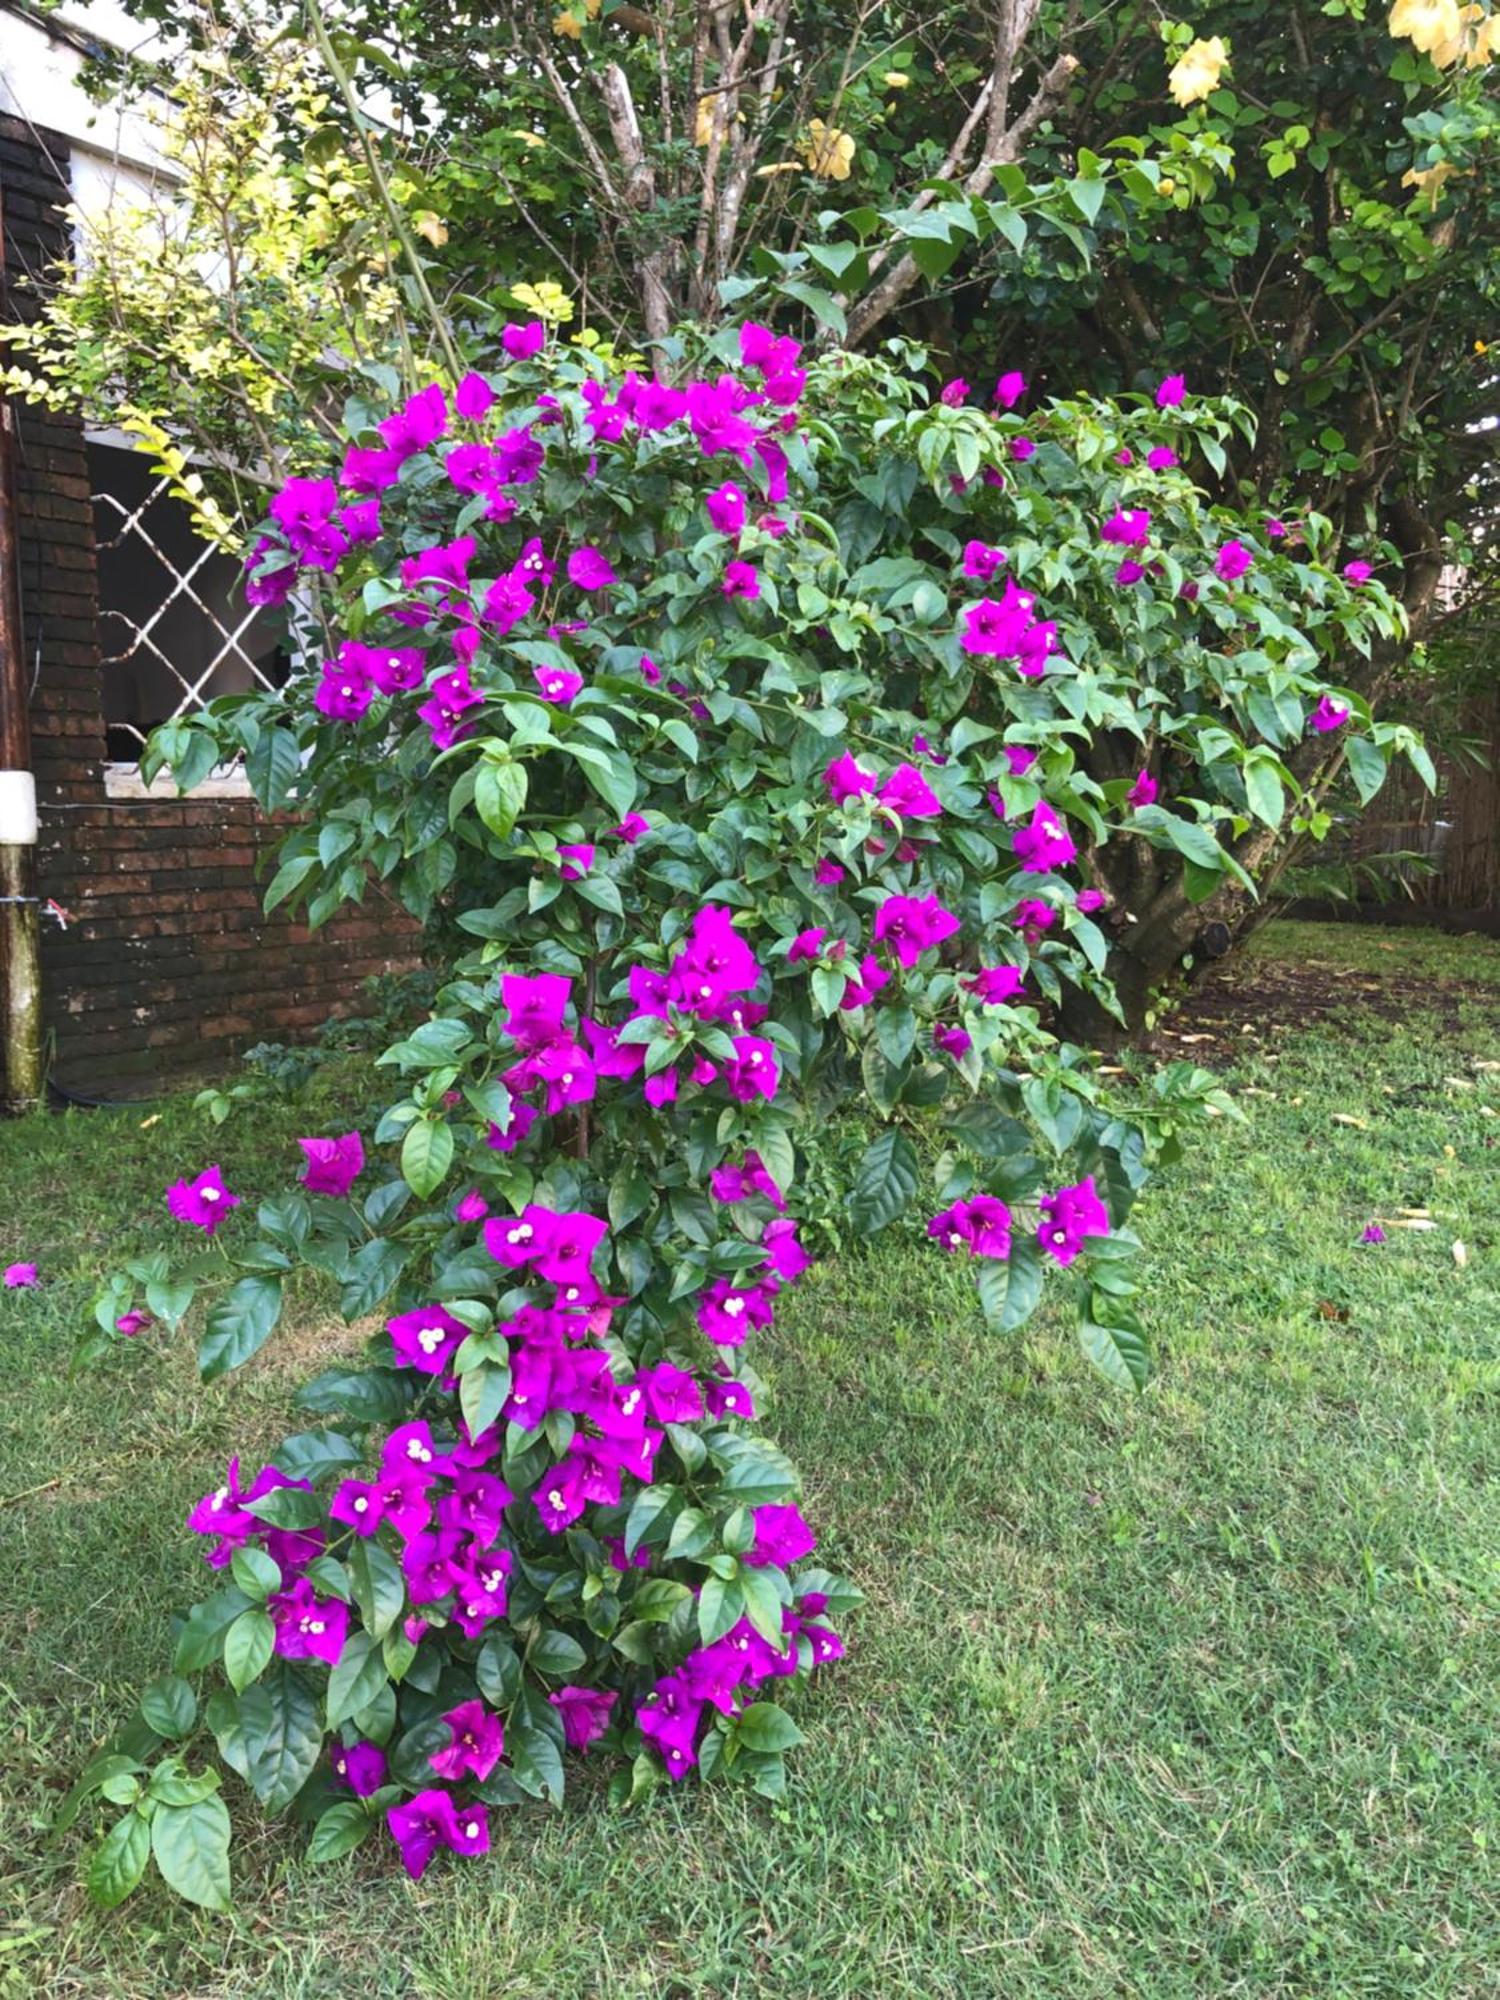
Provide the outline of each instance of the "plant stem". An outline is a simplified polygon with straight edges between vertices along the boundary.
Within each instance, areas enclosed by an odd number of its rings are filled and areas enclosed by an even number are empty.
[[[353,91],[349,76],[334,48],[318,0],[307,0],[307,11],[314,38],[356,129],[371,178],[387,219],[403,251],[456,386],[465,371],[446,321],[431,289],[416,244],[393,197],[366,120]]]

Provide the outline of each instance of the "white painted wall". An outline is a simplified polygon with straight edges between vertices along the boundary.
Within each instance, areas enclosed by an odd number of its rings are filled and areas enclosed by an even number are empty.
[[[85,59],[76,39],[95,40],[147,59],[163,59],[170,51],[160,32],[132,19],[115,0],[69,0],[45,23],[0,6],[0,111],[64,134],[72,146],[72,198],[86,218],[100,214],[118,199],[133,205],[168,202],[175,174],[162,152],[148,110],[92,103],[77,81]]]

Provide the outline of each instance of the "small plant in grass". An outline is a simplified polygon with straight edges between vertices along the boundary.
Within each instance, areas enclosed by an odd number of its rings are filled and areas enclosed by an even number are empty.
[[[1068,986],[1107,1006],[1108,901],[1090,858],[1117,837],[1176,852],[1204,894],[1239,867],[1221,838],[1240,817],[1289,811],[1286,774],[1255,720],[1319,712],[1323,660],[1393,614],[1384,594],[1299,561],[1202,499],[1177,464],[1243,415],[1181,399],[1059,403],[1026,419],[928,390],[918,350],[816,361],[754,323],[673,359],[673,385],[586,350],[551,352],[541,323],[507,329],[503,365],[381,410],[356,397],[339,472],[289,482],[250,562],[259,602],[313,590],[335,637],[317,673],[160,731],[151,754],[189,785],[200,767],[240,752],[265,805],[300,809],[267,900],[302,903],[315,925],[378,876],[426,923],[445,970],[430,1016],[380,1055],[393,1097],[372,1131],[306,1139],[302,1187],[255,1203],[208,1166],[171,1189],[172,1213],[205,1237],[196,1260],[141,1259],[105,1288],[93,1348],[182,1317],[209,1284],[200,1369],[219,1378],[271,1338],[288,1274],[306,1265],[336,1280],[346,1317],[380,1316],[364,1365],[330,1369],[298,1393],[310,1427],[253,1471],[235,1464],[191,1518],[222,1581],[180,1626],[176,1672],[222,1679],[200,1713],[224,1760],[270,1809],[314,1820],[313,1854],[339,1855],[383,1822],[410,1870],[489,1845],[491,1809],[562,1796],[568,1750],[611,1758],[619,1803],[696,1769],[778,1795],[797,1730],[779,1697],[843,1649],[836,1622],[858,1593],[816,1562],[796,1468],[756,1429],[764,1393],[751,1361],[808,1258],[789,1208],[812,1156],[820,1243],[920,1214],[935,1247],[971,1267],[983,1315],[1002,1334],[1027,1322],[1051,1273],[1072,1299],[1084,1350],[1118,1384],[1146,1376],[1126,1217],[1144,1181],[1206,1104],[1233,1109],[1204,1074],[1179,1063],[1126,1103],[1049,1022]],[[157,1826],[147,1762],[169,1735],[151,1711],[97,1787]],[[1168,800],[1142,777],[1141,747],[1167,735],[1198,776]],[[846,1174],[830,1121],[855,1106],[871,1124]],[[198,1816],[222,1887],[216,1798]],[[138,1860],[139,1832],[106,1836]]]

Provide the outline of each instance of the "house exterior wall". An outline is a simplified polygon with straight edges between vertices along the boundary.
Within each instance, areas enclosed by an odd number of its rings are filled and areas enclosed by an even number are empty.
[[[261,915],[262,889],[280,829],[243,797],[113,798],[106,795],[104,710],[91,485],[83,427],[76,419],[21,405],[19,416],[18,510],[26,655],[35,676],[31,718],[39,806],[38,893],[69,911],[68,927],[43,920],[43,975],[54,1079],[80,1093],[215,1067],[255,1040],[296,1040],[334,1013],[356,1009],[361,979],[414,964],[419,936],[409,919],[373,893],[365,906],[333,920],[314,937],[281,914]],[[60,134],[0,114],[0,175],[10,292],[7,315],[26,316],[29,274],[38,274],[68,250],[69,144]]]

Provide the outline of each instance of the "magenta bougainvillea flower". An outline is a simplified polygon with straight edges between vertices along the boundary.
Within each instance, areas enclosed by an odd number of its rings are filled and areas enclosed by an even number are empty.
[[[1110,900],[1108,894],[1100,889],[1090,887],[1079,891],[1075,899],[1075,906],[1081,913],[1090,914],[1106,906]]]
[[[1185,377],[1181,374],[1172,374],[1163,379],[1156,393],[1156,404],[1162,409],[1179,407],[1185,400],[1186,396]]]
[[[1037,1232],[1037,1240],[1041,1248],[1065,1268],[1077,1258],[1085,1238],[1108,1235],[1110,1226],[1109,1215],[1095,1188],[1093,1175],[1073,1185],[1063,1187],[1040,1203],[1042,1220]]]
[[[1037,447],[1035,441],[1026,436],[1018,436],[1010,440],[1009,447],[1010,457],[1017,462],[1025,462],[1035,454]]]
[[[1156,780],[1144,768],[1135,778],[1126,796],[1126,804],[1134,810],[1157,802],[1159,794],[1159,788]]]
[[[877,774],[863,767],[851,753],[845,752],[827,766],[824,775],[829,794],[834,804],[842,806],[852,798],[876,791],[879,782]]]
[[[943,812],[942,804],[921,772],[911,763],[901,763],[882,786],[878,796],[881,805],[905,818],[918,819],[935,818]]]
[[[535,358],[545,346],[546,334],[545,324],[540,320],[533,320],[524,324],[508,323],[502,328],[500,336],[502,349],[509,359],[518,361]]]
[[[39,1284],[39,1274],[37,1264],[28,1262],[17,1262],[7,1266],[3,1274],[3,1284],[5,1288],[14,1289],[30,1288]]]
[[[538,666],[533,668],[533,675],[542,698],[550,703],[562,706],[569,705],[584,688],[583,676],[573,671],[550,666]]]
[[[564,1016],[569,1002],[572,981],[565,975],[544,973],[527,975],[506,973],[501,976],[500,989],[506,1032],[524,1048],[538,1049],[562,1036]]]
[[[372,1742],[360,1741],[348,1746],[336,1746],[332,1754],[331,1768],[334,1779],[359,1797],[369,1797],[385,1784],[387,1771],[387,1761],[383,1750]]]
[[[1056,913],[1049,904],[1035,898],[1025,898],[1017,904],[1014,919],[1017,928],[1028,942],[1035,945],[1056,922]]]
[[[1337,730],[1349,721],[1352,711],[1348,705],[1337,702],[1333,697],[1325,693],[1320,699],[1310,718],[1311,727],[1319,733],[1330,733]]]
[[[899,895],[887,898],[877,909],[873,934],[876,941],[886,943],[904,968],[910,969],[917,964],[922,954],[959,930],[959,920],[932,895],[920,899]]]
[[[747,515],[747,498],[743,489],[733,482],[724,482],[705,497],[705,510],[714,529],[722,535],[736,538],[744,531]]]
[[[168,1189],[166,1198],[170,1213],[178,1220],[201,1229],[211,1237],[228,1210],[240,1204],[240,1198],[229,1191],[223,1180],[220,1167],[214,1163],[192,1180],[179,1180]]]
[[[970,384],[961,377],[954,377],[944,383],[939,393],[939,402],[946,407],[961,407],[970,393]]]
[[[583,545],[569,554],[567,561],[567,574],[570,582],[577,588],[586,592],[594,592],[609,587],[619,581],[610,561],[593,545]]]
[[[483,1193],[476,1187],[468,1190],[454,1205],[453,1212],[455,1220],[462,1223],[471,1223],[483,1220],[489,1214],[489,1205]]]
[[[1371,1221],[1365,1228],[1361,1235],[1360,1241],[1365,1244],[1377,1245],[1386,1242],[1386,1233],[1379,1223]]]
[[[970,1256],[1004,1260],[1009,1256],[1011,1245],[1011,1217],[1008,1207],[995,1196],[980,1195],[956,1203],[928,1223],[928,1234],[950,1252],[965,1250]]]
[[[133,1337],[148,1329],[156,1323],[150,1313],[139,1309],[130,1309],[115,1320],[115,1330],[126,1337]]]
[[[765,1038],[736,1035],[733,1039],[734,1057],[723,1065],[723,1078],[731,1096],[738,1101],[748,1103],[759,1097],[772,1100],[777,1093],[780,1073],[775,1044]]]
[[[596,851],[594,843],[560,843],[557,850],[560,863],[560,872],[563,880],[578,880],[587,875],[593,866]]]
[[[1247,573],[1253,565],[1253,553],[1245,544],[1237,540],[1230,540],[1221,547],[1215,559],[1215,571],[1221,580],[1231,582],[1236,581]]]
[[[972,1036],[960,1026],[937,1023],[933,1030],[933,1042],[938,1051],[948,1055],[959,1062],[973,1046]]]
[[[996,383],[993,400],[1002,411],[1009,411],[1015,408],[1027,391],[1027,380],[1020,370],[1010,370],[1001,374]]]
[[[784,1212],[786,1204],[780,1189],[757,1151],[749,1149],[740,1165],[726,1162],[710,1172],[710,1192],[713,1198],[721,1203],[732,1204],[747,1200],[756,1195],[762,1196],[779,1212]]]
[[[1023,871],[1043,873],[1069,864],[1077,858],[1077,847],[1053,808],[1043,800],[1036,805],[1029,825],[1018,828],[1013,838],[1014,853]]]
[[[305,1577],[295,1579],[286,1591],[270,1595],[265,1606],[276,1628],[274,1644],[277,1655],[290,1659],[316,1659],[330,1666],[338,1664],[347,1636],[349,1609],[337,1598],[320,1596]]]
[[[336,1137],[299,1138],[297,1142],[307,1157],[301,1180],[308,1192],[339,1197],[345,1197],[365,1166],[365,1155],[361,1137],[357,1130]]]
[[[1342,574],[1351,585],[1358,587],[1368,583],[1373,575],[1373,567],[1367,560],[1355,559],[1344,566]]]
[[[549,1693],[548,1700],[558,1711],[562,1721],[566,1747],[583,1752],[604,1734],[610,1724],[612,1711],[619,1697],[617,1692],[566,1685]]]
[[[1150,535],[1152,520],[1149,510],[1144,508],[1126,509],[1117,508],[1100,530],[1101,540],[1108,544],[1126,547],[1138,547],[1144,545]]]
[[[771,1295],[761,1286],[737,1287],[726,1279],[717,1280],[699,1297],[696,1308],[699,1327],[709,1340],[720,1346],[737,1346],[743,1343],[750,1328],[769,1326],[774,1316]]]
[[[1119,564],[1114,574],[1114,582],[1123,587],[1129,587],[1141,581],[1147,573],[1145,567],[1133,559],[1127,558]]]
[[[434,680],[428,701],[418,707],[416,714],[428,725],[435,748],[440,750],[452,747],[466,730],[465,715],[484,704],[484,694],[472,687],[466,667],[460,666]]]
[[[502,1719],[488,1710],[482,1700],[474,1699],[445,1712],[442,1718],[453,1732],[450,1744],[430,1757],[431,1768],[438,1775],[456,1782],[468,1777],[483,1783],[499,1761],[505,1747]]]
[[[1177,453],[1169,446],[1156,446],[1149,451],[1146,458],[1147,467],[1153,471],[1163,471],[1174,468],[1178,463]]]
[[[420,1880],[439,1847],[464,1856],[487,1853],[490,1845],[487,1809],[481,1804],[458,1805],[447,1791],[435,1788],[420,1792],[406,1802],[387,1809],[386,1823],[399,1851],[404,1869],[413,1880]]]
[[[1008,964],[980,969],[962,980],[962,985],[985,1005],[1005,1004],[1019,996],[1023,990],[1024,980],[1019,968]]]
[[[727,598],[755,599],[761,595],[761,579],[754,565],[735,559],[726,564],[721,584],[722,594]]]
[[[796,1505],[764,1504],[753,1509],[755,1535],[752,1546],[741,1559],[749,1566],[776,1565],[784,1568],[812,1553],[816,1546],[816,1536]]]
[[[1008,559],[1005,550],[979,540],[971,540],[965,544],[963,563],[963,575],[988,584]]]
[[[468,1334],[468,1328],[436,1304],[410,1310],[387,1321],[387,1330],[391,1337],[398,1363],[432,1375],[444,1374],[454,1352]]]

